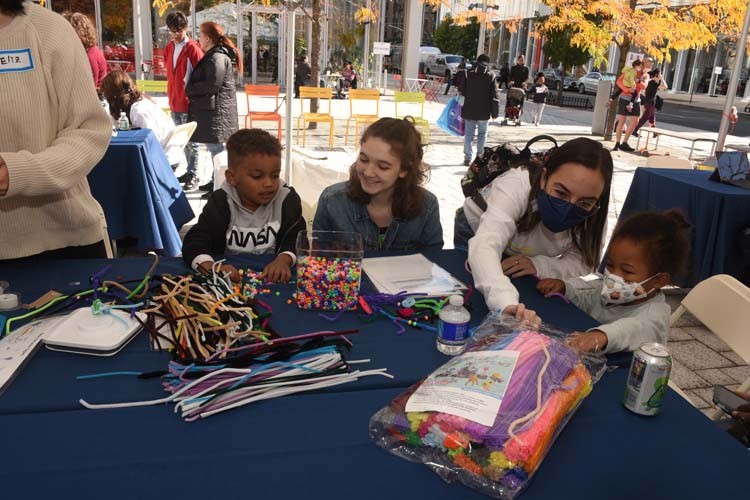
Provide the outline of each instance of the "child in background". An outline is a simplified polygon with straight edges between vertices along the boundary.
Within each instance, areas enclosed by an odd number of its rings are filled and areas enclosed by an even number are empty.
[[[428,167],[422,162],[423,154],[420,134],[408,117],[404,119],[382,118],[369,126],[362,135],[358,160],[350,167],[350,180],[327,187],[321,194],[313,224],[314,230],[356,232],[362,235],[366,250],[389,250],[418,251],[426,247],[443,248],[443,237],[437,198],[421,186],[427,178]]]
[[[624,86],[633,90],[629,102],[626,107],[627,111],[632,111],[634,106],[641,93],[646,87],[646,83],[647,79],[640,75],[644,63],[640,60],[636,59],[632,64],[630,68],[627,67],[622,70],[622,82]],[[616,85],[615,90],[611,96],[610,101],[618,98],[623,91],[623,89]]]
[[[278,140],[267,132],[259,129],[242,129],[228,137],[226,145],[228,156],[228,168],[225,175],[226,182],[210,195],[197,224],[186,235],[183,245],[183,258],[186,264],[197,271],[209,272],[214,264],[214,256],[226,254],[276,254],[276,258],[263,270],[263,278],[273,282],[287,282],[291,277],[291,266],[296,262],[295,245],[297,234],[305,228],[299,195],[292,188],[280,182],[281,158],[281,146]],[[233,281],[238,281],[240,277],[236,268],[228,264],[222,264],[221,270],[228,273]]]
[[[538,127],[541,120],[549,90],[545,83],[544,73],[540,72],[536,75],[533,91],[533,100],[535,107],[533,114],[533,124]]]
[[[577,289],[571,280],[542,279],[536,287],[543,294],[562,293],[576,305],[600,322],[600,326],[584,332],[574,332],[568,339],[570,345],[587,352],[602,350],[607,353],[636,350],[643,342],[667,343],[671,310],[660,289],[671,283],[673,278],[685,270],[690,252],[689,224],[680,211],[671,210],[664,212],[642,212],[629,217],[616,228],[611,240],[606,259],[606,269],[600,286],[595,288]]]

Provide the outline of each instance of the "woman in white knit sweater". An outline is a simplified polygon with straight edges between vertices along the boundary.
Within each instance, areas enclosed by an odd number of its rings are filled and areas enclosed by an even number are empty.
[[[514,315],[519,319],[538,321],[535,312],[526,310],[509,279],[527,275],[535,275],[541,278],[569,278],[587,274],[593,271],[600,261],[603,235],[607,216],[613,165],[610,153],[597,142],[586,138],[579,138],[570,141],[552,151],[543,165],[532,164],[512,169],[493,181],[486,197],[488,207],[482,216],[475,235],[469,242],[469,261],[477,289],[483,293],[489,309]]]
[[[101,208],[91,194],[85,177],[105,153],[111,134],[110,120],[101,107],[95,91],[88,59],[74,30],[63,17],[30,2],[4,0],[0,7],[0,144],[0,260],[37,256],[64,258],[71,257],[103,256]]]

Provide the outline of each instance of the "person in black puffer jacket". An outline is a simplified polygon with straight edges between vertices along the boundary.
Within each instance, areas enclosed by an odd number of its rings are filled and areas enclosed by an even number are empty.
[[[199,43],[206,53],[193,70],[186,86],[186,94],[189,100],[188,120],[197,122],[197,127],[191,139],[188,162],[188,179],[185,183],[185,190],[194,189],[198,184],[198,143],[204,143],[213,157],[224,150],[223,144],[238,128],[238,120],[235,83],[236,73],[233,64],[237,64],[237,71],[242,74],[242,61],[238,51],[230,39],[225,36],[222,28],[214,22],[207,22],[200,25]],[[208,183],[200,187],[202,191],[213,191],[213,179]]]
[[[477,62],[471,70],[467,72],[466,79],[463,88],[459,87],[465,99],[462,108],[461,115],[465,123],[464,146],[464,165],[468,166],[473,158],[472,153],[472,143],[477,129],[477,155],[481,154],[484,149],[486,138],[488,121],[490,117],[497,118],[499,111],[499,101],[498,90],[494,74],[488,69],[489,57],[483,54],[477,58]]]
[[[525,59],[524,55],[519,55],[517,59],[517,64],[512,67],[509,74],[510,85],[513,87],[526,89],[528,79],[530,74],[529,69],[525,64]]]

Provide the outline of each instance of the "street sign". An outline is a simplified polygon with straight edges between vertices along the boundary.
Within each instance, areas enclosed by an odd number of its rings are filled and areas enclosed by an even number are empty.
[[[374,46],[373,55],[390,55],[390,42],[374,42]]]
[[[723,71],[723,67],[721,66],[718,66],[714,67],[713,73],[716,75],[721,75]]]

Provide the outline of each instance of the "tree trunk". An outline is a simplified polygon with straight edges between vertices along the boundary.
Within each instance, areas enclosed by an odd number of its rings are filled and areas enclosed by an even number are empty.
[[[613,99],[609,106],[609,113],[605,127],[604,141],[613,141],[614,125],[616,117],[618,99]],[[623,42],[619,47],[620,51],[616,74],[616,78],[618,78],[624,68],[631,45],[629,37],[625,35]]]
[[[312,44],[310,48],[311,77],[313,87],[319,87],[320,77],[321,72],[320,67],[321,31],[321,24],[320,24],[323,0],[312,0]],[[319,104],[318,99],[312,99],[310,105],[311,112],[317,112],[319,108]],[[315,121],[308,124],[308,129],[315,129],[317,125]]]

